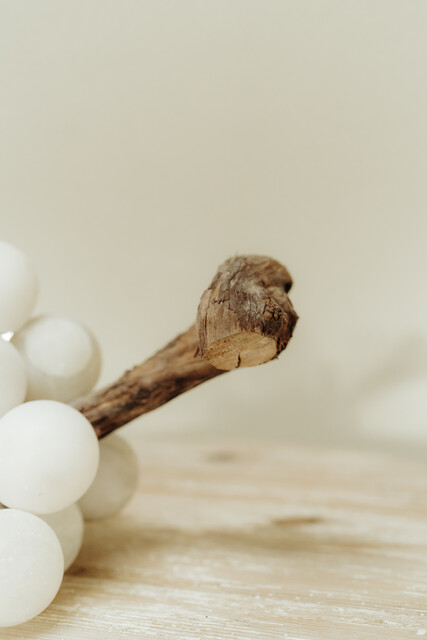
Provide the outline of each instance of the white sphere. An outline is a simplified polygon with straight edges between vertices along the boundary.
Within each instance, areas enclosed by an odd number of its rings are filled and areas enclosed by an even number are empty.
[[[13,345],[1,338],[0,339],[0,417],[8,411],[23,402],[25,398],[27,386],[25,367],[22,357]]]
[[[136,488],[138,480],[138,461],[134,451],[127,441],[113,433],[100,441],[100,461],[98,471],[92,484],[79,502],[84,518],[88,520],[108,517],[120,510],[130,499]]]
[[[77,501],[86,491],[95,477],[99,460],[99,444],[93,428],[88,420],[77,410],[65,404],[49,400],[40,400],[25,403],[11,410],[0,419],[0,501],[6,506],[41,514],[59,511]]]
[[[30,261],[20,250],[5,242],[0,241],[0,333],[18,330],[27,320],[35,304],[38,288],[36,274]]]
[[[41,613],[51,602],[57,593],[62,581],[64,561],[60,543],[52,529],[42,520],[33,514],[13,509],[2,509],[0,513],[0,627],[14,626],[26,622]]]
[[[48,399],[68,402],[88,392],[95,384],[99,376],[101,359],[98,345],[94,338],[84,327],[70,319],[61,316],[47,314],[32,319],[18,332],[13,336],[12,341],[24,359],[28,381],[27,400]]]
[[[64,557],[64,572],[73,564],[79,553],[83,543],[84,527],[83,517],[80,508],[74,504],[58,512],[40,516],[54,531],[61,545]]]

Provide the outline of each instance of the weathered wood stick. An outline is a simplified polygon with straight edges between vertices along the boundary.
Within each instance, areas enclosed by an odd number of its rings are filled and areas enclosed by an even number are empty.
[[[277,357],[285,348],[290,339],[298,317],[287,295],[292,285],[292,279],[286,268],[278,262],[268,257],[251,255],[232,258],[222,264],[208,289],[203,294],[199,305],[196,324],[200,343],[200,353],[203,358],[218,368],[228,370],[243,366],[252,366],[266,362]]]
[[[141,415],[157,408],[182,393],[233,368],[258,365],[278,357],[289,341],[298,318],[287,295],[292,285],[292,280],[286,268],[271,258],[260,256],[241,256],[227,260],[222,264],[208,289],[203,294],[199,305],[196,323],[143,363],[126,372],[117,382],[76,402],[75,406],[88,418],[100,438]]]
[[[194,324],[193,325],[145,362],[124,373],[121,378],[110,386],[79,401],[76,406],[92,423],[99,438],[103,437],[119,427],[146,413],[155,409],[182,393],[224,372],[194,355],[199,344]]]

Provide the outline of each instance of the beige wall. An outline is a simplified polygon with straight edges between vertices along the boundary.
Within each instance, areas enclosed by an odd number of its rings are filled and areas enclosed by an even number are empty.
[[[292,345],[278,362],[217,379],[142,420],[138,428],[162,431],[236,433],[333,443],[380,444],[427,441],[426,163],[427,159],[427,3],[420,0],[232,0],[198,1],[4,0],[0,2],[0,164],[0,204],[2,237],[26,250],[38,265],[42,289],[37,310],[64,312],[88,324],[98,336],[104,353],[103,383],[146,356],[193,321],[199,295],[223,259],[235,253],[255,252],[271,255],[287,264],[294,277],[293,302],[301,317]]]

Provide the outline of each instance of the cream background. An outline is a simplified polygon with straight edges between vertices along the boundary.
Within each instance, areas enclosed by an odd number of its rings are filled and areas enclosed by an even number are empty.
[[[191,433],[246,433],[257,436],[361,446],[415,446],[427,441],[426,161],[427,157],[427,3],[420,0],[243,0],[187,1],[16,0],[0,3],[0,207],[2,238],[24,249],[37,265],[42,286],[37,311],[59,311],[87,323],[98,337],[104,354],[103,384],[147,356],[193,321],[198,299],[222,260],[236,253],[266,253],[286,263],[295,279],[292,299],[301,318],[292,343],[278,362],[216,379],[141,420],[131,430]]]

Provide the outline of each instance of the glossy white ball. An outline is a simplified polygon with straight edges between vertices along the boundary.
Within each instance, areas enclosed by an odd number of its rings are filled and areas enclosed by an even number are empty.
[[[41,613],[51,602],[57,593],[62,581],[64,562],[61,546],[53,530],[42,520],[33,514],[13,509],[1,509],[0,514],[0,627],[14,626],[26,622]]]
[[[24,362],[21,356],[15,347],[10,343],[0,337],[0,417],[8,411],[23,402],[25,398],[27,386],[27,382]]]
[[[92,484],[79,502],[85,520],[105,518],[115,514],[129,501],[136,488],[138,480],[138,462],[135,452],[125,439],[115,434],[111,434],[100,441],[100,461],[98,471]]]
[[[95,384],[99,376],[101,359],[99,347],[95,339],[85,328],[75,321],[58,315],[46,314],[32,319],[18,332],[13,336],[12,341],[24,359],[28,381],[27,400],[48,399],[68,402],[88,392]]]
[[[26,322],[32,311],[37,297],[38,287],[35,271],[30,261],[24,253],[8,243],[0,241],[0,334],[11,331],[17,331]]]
[[[39,400],[25,403],[11,410],[0,419],[0,502],[9,507],[42,514],[60,511],[78,500],[87,490],[95,477],[99,460],[99,449],[98,440],[90,423],[79,411],[65,404],[49,400]]]

